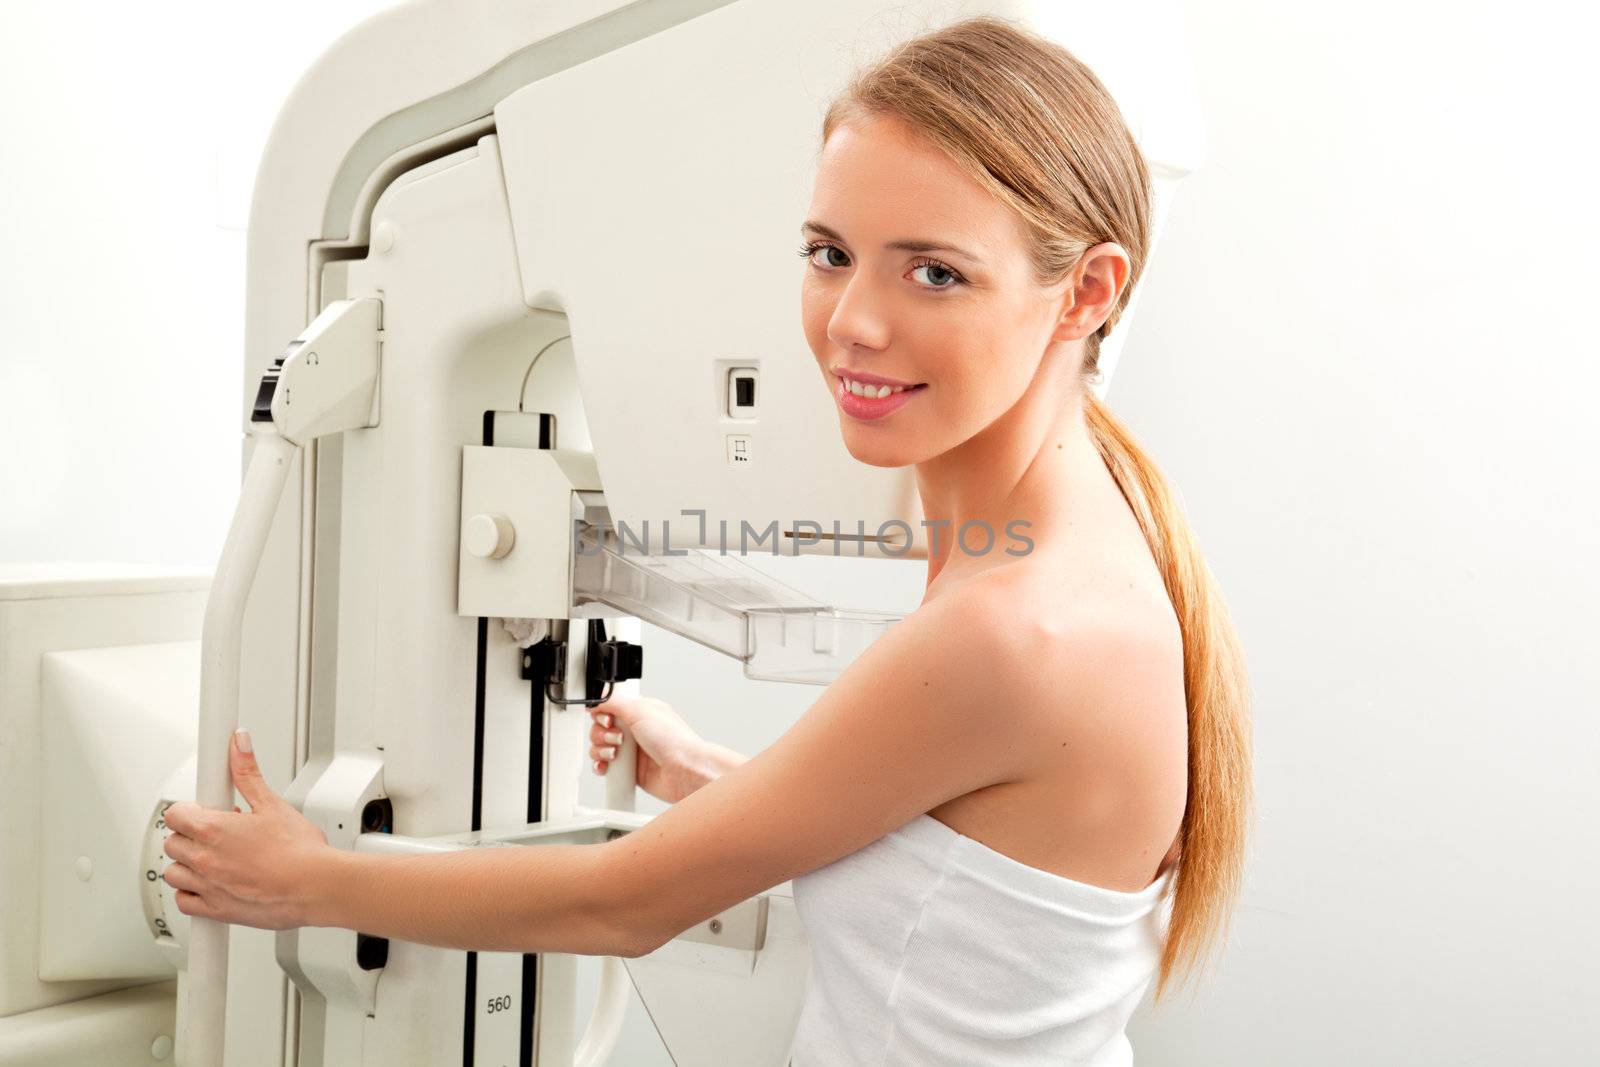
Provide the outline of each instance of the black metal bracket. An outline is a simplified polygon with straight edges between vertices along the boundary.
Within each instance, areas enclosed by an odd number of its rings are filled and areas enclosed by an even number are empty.
[[[568,642],[558,642],[547,636],[523,651],[520,673],[522,679],[544,685],[546,698],[552,703],[561,706],[575,705],[594,706],[610,699],[614,683],[643,677],[643,646],[625,641],[605,638],[604,619],[588,619],[587,693],[604,686],[600,697],[565,698],[552,693],[552,686],[559,686],[566,673],[568,643],[572,640],[570,625]]]
[[[547,636],[523,650],[519,676],[524,680],[545,684],[565,677],[566,645]]]

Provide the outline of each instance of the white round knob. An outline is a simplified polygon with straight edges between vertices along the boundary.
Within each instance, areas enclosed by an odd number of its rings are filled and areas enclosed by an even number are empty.
[[[515,529],[506,517],[496,514],[478,514],[467,521],[462,539],[467,552],[476,558],[493,559],[502,558],[510,552],[515,542]]]
[[[388,220],[383,220],[374,229],[372,235],[372,244],[379,253],[388,253],[394,248],[397,238],[397,230],[394,224]]]

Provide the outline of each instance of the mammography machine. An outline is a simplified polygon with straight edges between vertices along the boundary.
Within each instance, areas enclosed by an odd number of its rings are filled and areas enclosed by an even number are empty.
[[[303,76],[278,118],[257,173],[248,240],[242,495],[215,576],[70,566],[0,571],[0,906],[0,1066],[180,1062],[197,1067],[608,1063],[632,986],[678,1065],[783,1065],[806,989],[809,954],[785,884],[737,906],[642,958],[604,960],[596,1003],[576,1003],[574,956],[458,952],[323,928],[274,933],[184,917],[160,877],[164,807],[181,798],[231,810],[228,734],[248,725],[267,779],[342,848],[390,852],[597,842],[638,829],[631,740],[606,777],[604,810],[579,806],[591,702],[640,683],[646,622],[728,654],[752,677],[824,685],[896,617],[815,600],[739,560],[739,553],[926,556],[912,471],[867,467],[850,458],[798,321],[797,233],[809,200],[823,109],[851,73],[899,41],[971,14],[996,13],[1054,37],[1091,65],[1115,94],[1153,169],[1158,231],[1175,183],[1199,162],[1198,123],[1177,12],[1166,5],[747,0],[456,0],[400,6],[351,30]],[[1121,326],[1101,353],[1107,381],[1129,328]]]

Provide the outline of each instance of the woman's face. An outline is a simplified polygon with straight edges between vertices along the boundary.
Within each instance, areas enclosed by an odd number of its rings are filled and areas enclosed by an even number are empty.
[[[914,139],[897,119],[876,118],[860,124],[838,126],[823,147],[803,239],[811,247],[801,291],[803,329],[838,411],[844,442],[854,458],[875,466],[905,466],[937,456],[973,437],[1014,406],[1027,390],[1057,329],[1066,283],[1049,291],[1038,286],[1027,263],[1022,222],[936,148]],[[901,396],[867,399],[845,394],[845,380],[853,374],[916,386]]]

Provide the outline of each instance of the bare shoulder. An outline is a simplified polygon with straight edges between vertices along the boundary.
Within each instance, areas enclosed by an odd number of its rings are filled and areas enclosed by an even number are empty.
[[[1017,726],[1036,735],[1041,729],[1064,735],[1081,745],[1111,744],[1136,749],[1150,741],[1151,733],[1177,725],[1186,737],[1182,631],[1164,588],[1136,568],[1102,564],[1093,566],[1019,564],[995,569],[970,583],[960,609],[985,622],[999,646],[990,650],[1019,683],[1005,686]]]
[[[1147,667],[1182,655],[1182,634],[1172,605],[1161,583],[1130,567],[1100,563],[1093,565],[1010,565],[982,574],[953,594],[961,598],[952,607],[1007,635],[1007,640],[1025,656],[1038,658],[1041,663],[1065,655],[1062,665]]]
[[[991,724],[1019,756],[1011,779],[942,804],[933,814],[956,830],[1020,861],[1080,881],[1121,890],[1137,890],[1148,884],[1153,872],[1173,861],[1187,797],[1188,728],[1181,629],[1164,589],[1133,568],[1120,571],[1113,565],[1093,574],[1005,567],[984,575],[965,590],[964,610],[987,614],[990,630],[1007,638],[1002,646],[991,648],[998,698]],[[1056,813],[1044,824],[1034,817],[1041,811]]]

